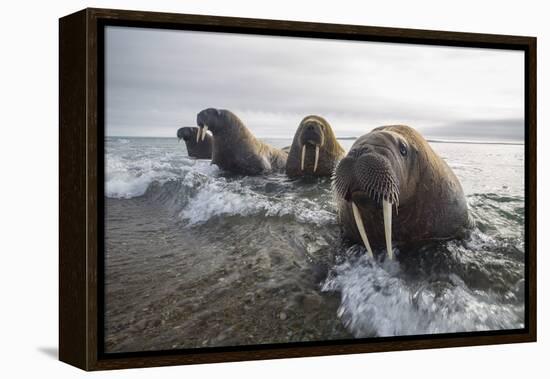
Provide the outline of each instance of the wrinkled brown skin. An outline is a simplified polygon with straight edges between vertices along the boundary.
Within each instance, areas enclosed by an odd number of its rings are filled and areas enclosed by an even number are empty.
[[[212,158],[212,163],[217,165],[220,169],[242,175],[259,175],[284,170],[288,154],[257,139],[237,116],[228,110],[209,108],[200,112],[197,116],[197,126],[202,127],[206,124],[213,135]]]
[[[177,134],[178,140],[183,139],[186,145],[187,151],[189,156],[200,159],[211,159],[212,155],[212,136],[207,133],[204,139],[197,142],[197,133],[200,128],[194,127],[183,127],[177,130]]]
[[[357,160],[362,156],[373,157],[362,153],[365,149],[371,154],[381,154],[388,160],[399,183],[399,205],[397,214],[394,206],[392,210],[392,239],[394,246],[413,246],[432,240],[443,240],[464,237],[473,224],[469,216],[467,203],[460,182],[448,165],[432,149],[426,140],[415,129],[402,125],[380,127],[361,137],[355,142],[345,159],[349,158],[353,161],[341,161],[345,165],[351,163],[356,166]],[[374,200],[365,193],[352,188],[347,192],[349,200],[353,200],[360,210],[370,244],[374,249],[385,247],[383,216],[381,201]],[[353,217],[351,202],[344,199],[341,193],[335,193],[340,222],[343,227],[344,236],[362,245],[362,241]],[[400,152],[399,141],[405,144],[408,154],[404,157]],[[361,175],[361,168],[345,180],[354,183],[354,175]]]
[[[336,165],[340,159],[344,157],[345,151],[337,140],[329,123],[323,118],[319,116],[311,115],[303,119],[297,129],[290,150],[286,166],[286,174],[290,177],[313,176],[322,177],[331,176]],[[318,167],[314,173],[315,149],[315,143],[320,145],[319,152]],[[302,146],[306,144],[306,152],[304,162],[304,171],[301,170],[301,162]],[[310,132],[306,128],[311,128]]]

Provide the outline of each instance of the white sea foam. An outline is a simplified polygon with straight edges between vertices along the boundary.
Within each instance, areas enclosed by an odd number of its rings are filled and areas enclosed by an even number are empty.
[[[223,178],[216,180],[211,180],[203,187],[200,190],[194,198],[190,199],[188,204],[180,213],[180,217],[186,220],[191,224],[198,224],[203,223],[209,219],[214,215],[232,215],[240,213],[245,214],[252,207],[251,202],[250,195],[242,193],[235,193],[224,191]],[[236,182],[234,187],[239,187]]]
[[[106,155],[106,170],[105,191],[107,197],[127,199],[144,195],[153,183],[163,184],[169,181],[179,181],[183,187],[194,190],[186,192],[179,202],[182,208],[179,212],[181,218],[190,226],[202,224],[214,217],[227,216],[241,216],[262,215],[268,217],[277,217],[290,216],[303,223],[325,224],[336,222],[336,214],[330,211],[322,201],[316,201],[286,193],[286,188],[290,191],[295,190],[290,183],[283,184],[275,179],[274,185],[285,187],[284,193],[264,193],[270,179],[262,177],[228,178],[221,176],[218,167],[205,160],[196,160],[184,156],[180,153],[167,153],[159,150],[148,153],[129,147],[115,153]]]
[[[141,156],[135,154],[121,155],[108,154],[106,157],[105,188],[105,196],[112,198],[122,198],[126,199],[144,195],[148,188],[153,182],[164,183],[170,180],[175,180],[183,178],[189,173],[196,175],[212,175],[218,171],[216,167],[211,166],[209,162],[180,157],[169,154],[158,155],[153,158],[147,155]]]
[[[145,193],[149,185],[155,180],[155,176],[151,173],[142,174],[137,176],[127,173],[119,173],[119,174],[106,181],[105,192],[107,197],[114,198],[124,198],[126,199],[141,196]]]
[[[336,222],[336,214],[322,208],[320,204],[310,200],[276,196],[271,197],[261,193],[253,191],[250,186],[244,185],[237,181],[228,181],[224,178],[212,178],[201,187],[195,196],[191,197],[180,213],[180,217],[192,226],[204,223],[214,217],[221,216],[243,216],[260,215],[271,217],[294,216],[297,221],[305,223],[324,224]]]
[[[157,165],[152,160],[141,160],[125,159],[118,156],[107,155],[106,160],[106,170],[105,191],[106,197],[117,198],[130,198],[143,195],[146,191],[148,187],[154,180],[161,179],[168,179],[170,176],[166,166],[161,163]]]
[[[382,264],[363,255],[353,263],[348,261],[336,267],[323,286],[323,291],[336,291],[341,293],[341,304],[337,313],[346,327],[357,337],[387,336],[494,330],[519,328],[523,326],[521,319],[522,310],[515,306],[504,304],[493,294],[478,290],[472,290],[456,275],[452,274],[444,280],[431,282],[409,283],[400,276],[400,270],[397,262],[386,262]],[[508,297],[515,296],[509,292]]]

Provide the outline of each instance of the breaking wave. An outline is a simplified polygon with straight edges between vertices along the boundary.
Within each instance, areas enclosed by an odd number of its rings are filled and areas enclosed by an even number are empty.
[[[177,159],[169,155],[160,160],[152,160],[147,157],[127,159],[119,156],[107,157],[105,193],[108,198],[128,199],[145,196],[169,204],[172,209],[176,210],[181,220],[188,226],[200,225],[215,217],[232,216],[248,216],[257,215],[267,217],[280,217],[291,216],[300,222],[320,225],[336,223],[336,214],[329,200],[331,199],[329,182],[322,183],[319,189],[316,183],[297,183],[289,180],[283,175],[276,175],[253,177],[247,177],[224,174],[207,160],[196,160],[191,158]],[[316,192],[317,198],[310,199],[311,192]]]

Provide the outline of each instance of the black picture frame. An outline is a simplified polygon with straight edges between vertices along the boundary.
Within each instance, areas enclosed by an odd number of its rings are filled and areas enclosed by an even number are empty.
[[[219,362],[343,354],[526,342],[536,342],[536,82],[536,38],[532,37],[480,34],[286,21],[88,8],[59,19],[59,167],[60,171],[59,297],[59,359],[84,370],[96,370]],[[525,129],[526,247],[525,283],[526,287],[525,328],[517,330],[389,337],[334,341],[285,344],[106,354],[103,350],[103,185],[104,69],[103,65],[104,29],[108,25],[263,35],[387,42],[518,50],[525,51]]]

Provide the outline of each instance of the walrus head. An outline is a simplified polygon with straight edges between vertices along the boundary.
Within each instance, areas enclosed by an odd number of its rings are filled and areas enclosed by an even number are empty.
[[[398,207],[405,205],[415,192],[419,174],[418,155],[418,150],[414,143],[415,139],[406,138],[408,134],[417,133],[411,128],[403,126],[377,128],[357,139],[346,156],[340,161],[333,174],[333,189],[338,201],[345,202],[345,206],[351,208],[357,229],[368,252],[372,256],[372,251],[364,224],[368,221],[370,231],[380,234],[380,227],[383,223],[384,235],[389,258],[393,259],[392,244],[392,210],[398,211]],[[380,212],[382,207],[382,217],[378,219]],[[373,223],[379,228],[372,227]]]
[[[199,139],[204,139],[206,135],[206,131],[209,130],[215,135],[220,135],[234,127],[244,126],[243,122],[233,113],[229,110],[212,108],[208,108],[201,111],[197,114],[197,125],[199,128],[199,132],[197,136],[197,142]]]
[[[301,157],[300,164],[301,162],[301,171],[304,171],[304,165],[306,153],[306,150],[315,151],[315,157],[313,170],[314,174],[317,170],[319,159],[319,151],[322,146],[324,146],[326,138],[325,136],[329,129],[327,121],[318,116],[306,116],[301,122],[296,133],[297,139],[300,147]]]
[[[199,129],[195,127],[183,127],[179,129],[178,129],[177,133],[178,141],[181,141],[182,139],[187,142],[188,141],[195,139],[198,134]]]
[[[313,173],[317,172],[320,164],[319,159],[319,150],[325,151],[325,157],[329,157],[335,161],[341,158],[344,154],[344,150],[336,141],[336,137],[329,123],[321,116],[310,115],[303,118],[296,132],[293,143],[293,148],[299,149],[300,155],[300,171],[304,172],[305,168],[306,155],[315,152],[315,158],[313,162]],[[332,172],[332,167],[330,167],[328,172]]]

